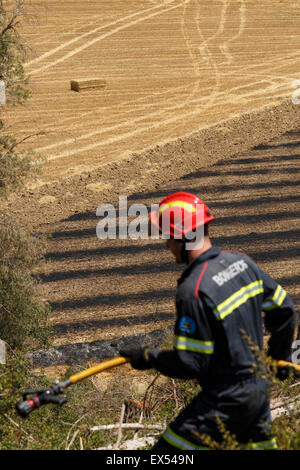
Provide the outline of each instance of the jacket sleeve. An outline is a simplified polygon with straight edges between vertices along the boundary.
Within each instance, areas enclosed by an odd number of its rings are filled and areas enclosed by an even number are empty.
[[[260,270],[261,279],[263,280],[264,294],[262,309],[265,313],[265,326],[271,335],[268,344],[268,355],[277,360],[287,360],[291,361],[292,345],[293,339],[295,332],[297,315],[296,314],[292,300],[286,291],[268,275],[264,271]]]
[[[177,318],[175,327],[172,351],[166,351],[152,350],[150,353],[151,361],[154,367],[166,376],[185,379],[192,378],[197,378],[200,383],[205,383],[209,373],[212,358],[214,351],[214,343],[210,327],[200,299],[195,300],[193,296],[178,294],[176,300]]]

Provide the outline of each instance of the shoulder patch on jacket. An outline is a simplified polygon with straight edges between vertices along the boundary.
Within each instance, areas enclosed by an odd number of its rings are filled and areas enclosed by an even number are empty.
[[[196,324],[194,320],[190,317],[182,317],[179,324],[179,331],[183,332],[184,333],[192,334],[195,332],[196,328]]]

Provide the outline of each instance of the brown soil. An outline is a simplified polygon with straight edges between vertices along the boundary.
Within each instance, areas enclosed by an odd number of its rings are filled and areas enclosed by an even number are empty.
[[[163,241],[125,240],[100,240],[96,237],[95,230],[98,220],[95,216],[95,207],[90,206],[86,211],[71,215],[49,225],[40,224],[40,229],[47,229],[51,234],[46,255],[48,262],[46,272],[42,274],[46,297],[52,304],[51,321],[55,328],[55,345],[110,339],[135,333],[143,333],[172,324],[174,317],[174,289],[182,268],[174,264],[172,257],[166,249]],[[185,190],[198,194],[207,202],[217,219],[210,228],[213,241],[225,249],[236,249],[245,251],[253,257],[256,262],[287,289],[298,305],[300,299],[299,268],[299,163],[300,131],[291,132],[267,144],[219,162],[205,169],[201,169],[154,190],[131,194],[127,204],[143,203],[149,206],[172,191]]]
[[[224,248],[244,250],[287,289],[298,305],[300,297],[299,270],[299,189],[300,107],[278,98],[292,93],[291,85],[299,70],[298,64],[300,9],[297,3],[276,1],[148,1],[110,2],[52,1],[47,2],[47,17],[35,27],[27,26],[24,31],[28,41],[34,44],[35,54],[27,65],[34,93],[29,105],[6,116],[23,122],[20,134],[40,130],[48,132],[35,146],[49,158],[38,184],[20,196],[12,198],[7,205],[11,211],[31,224],[34,230],[48,234],[47,265],[41,276],[46,298],[52,305],[51,322],[55,329],[55,345],[88,342],[147,332],[170,325],[174,320],[174,290],[181,271],[161,242],[136,240],[99,240],[96,236],[96,208],[103,202],[117,203],[119,195],[129,195],[128,203],[154,203],[170,192],[180,190],[195,192],[208,204],[217,219],[210,230],[214,242]],[[89,78],[104,78],[109,83],[106,89],[76,93],[69,90],[69,80],[86,78],[86,70]]]

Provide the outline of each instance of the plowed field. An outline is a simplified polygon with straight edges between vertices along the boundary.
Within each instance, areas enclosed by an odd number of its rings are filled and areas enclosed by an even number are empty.
[[[40,224],[40,228],[51,233],[46,256],[48,261],[47,270],[41,275],[46,297],[52,305],[51,321],[55,329],[55,345],[59,345],[112,339],[136,333],[144,333],[174,324],[174,297],[176,282],[183,267],[174,264],[173,257],[166,249],[163,241],[143,240],[98,240],[95,230],[98,221],[93,210],[88,209],[60,219],[57,223]],[[179,190],[191,191],[203,197],[217,219],[211,226],[211,235],[214,243],[222,248],[245,251],[265,270],[286,288],[293,298],[298,310],[300,301],[299,248],[299,184],[300,130],[288,133],[266,145],[254,148],[248,152],[187,175],[153,191],[132,194],[128,200],[128,207],[134,203],[142,203],[149,206],[154,202],[158,202],[168,193]],[[32,199],[31,203],[32,211],[37,210],[38,202]]]
[[[55,329],[55,345],[90,342],[151,331],[172,324],[174,319],[174,291],[181,268],[175,265],[171,256],[158,241],[114,240],[100,241],[96,236],[96,208],[104,200],[116,204],[118,194],[130,196],[127,204],[157,202],[170,191],[183,190],[194,192],[203,198],[217,218],[210,231],[214,242],[223,248],[245,251],[288,290],[298,306],[300,297],[299,268],[299,177],[300,127],[260,146],[245,145],[251,138],[253,126],[238,133],[231,149],[226,147],[227,159],[223,158],[223,135],[230,131],[226,124],[219,129],[216,149],[213,134],[209,138],[211,153],[199,152],[198,160],[190,160],[186,147],[193,146],[187,137],[202,129],[264,106],[281,103],[280,97],[291,97],[293,80],[299,79],[300,3],[286,1],[231,0],[101,1],[47,1],[43,7],[37,0],[31,0],[31,7],[40,20],[24,26],[24,36],[32,49],[25,68],[31,79],[32,97],[25,107],[7,111],[7,119],[21,123],[14,128],[17,134],[45,133],[29,144],[48,158],[37,186],[10,202],[11,211],[31,222],[33,229],[50,234],[46,256],[48,263],[41,277],[45,290],[45,297],[52,305],[51,321]],[[76,93],[70,90],[70,79],[101,78],[107,81],[107,88]],[[168,164],[168,153],[155,163],[163,145],[176,139],[182,143],[180,158],[167,146],[172,163]],[[179,166],[185,161],[185,175],[177,173],[176,160]],[[149,161],[139,159],[140,153],[148,149]],[[111,177],[102,164],[113,163]],[[134,155],[137,171],[130,164]],[[262,131],[261,142],[269,141]],[[118,163],[128,162],[128,170]]]

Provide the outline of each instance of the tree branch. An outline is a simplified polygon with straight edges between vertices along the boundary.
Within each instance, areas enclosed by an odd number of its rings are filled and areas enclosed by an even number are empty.
[[[165,427],[161,424],[145,425],[138,423],[124,423],[121,425],[122,429],[137,429],[156,430],[165,430]],[[91,430],[92,432],[96,431],[105,430],[119,429],[120,427],[120,423],[116,423],[118,424],[101,425],[92,427]]]
[[[21,14],[22,9],[23,11],[23,2],[21,1],[17,3],[17,6],[15,11],[10,21],[9,22],[0,33],[0,38],[4,36],[6,32],[12,29],[13,31],[16,24],[16,20]]]

